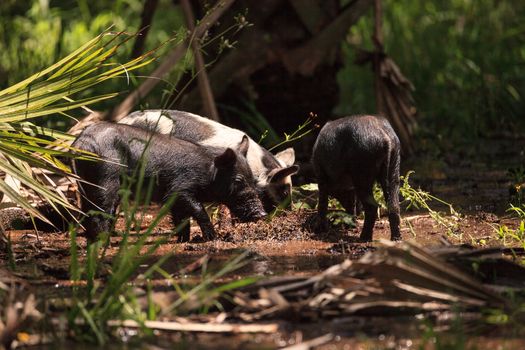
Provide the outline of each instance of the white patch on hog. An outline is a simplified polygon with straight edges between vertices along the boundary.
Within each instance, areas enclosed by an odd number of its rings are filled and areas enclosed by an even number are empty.
[[[124,124],[150,129],[162,134],[171,134],[174,126],[174,121],[168,116],[163,115],[161,110],[152,110],[154,111],[135,112],[127,116],[119,121],[119,123]]]
[[[277,171],[286,168],[292,167],[295,160],[295,154],[293,148],[286,149],[276,154],[274,159],[281,168],[271,169],[264,163],[263,158],[271,155],[252,139],[249,137],[249,146],[247,156],[248,163],[257,182],[258,186],[265,187],[270,186],[269,190],[272,194],[279,191],[276,189],[283,184],[287,184],[290,188],[292,182],[291,175],[273,178]],[[198,123],[208,126],[214,134],[197,142],[203,146],[218,147],[227,147],[236,148],[241,141],[245,133],[240,130],[229,127],[204,117],[187,112],[177,111],[171,111],[172,113],[176,113],[177,118],[192,118]],[[134,112],[118,122],[122,123],[150,129],[163,134],[178,134],[172,129],[176,127],[176,122],[171,119],[169,115],[170,111],[156,110]],[[288,174],[296,174],[297,170],[293,171],[288,171]]]
[[[194,114],[185,112],[185,115],[195,119],[204,124],[208,125],[216,131],[213,136],[200,142],[203,146],[220,147],[229,147],[233,148],[237,147],[245,133],[241,131],[221,124],[204,117]],[[258,184],[262,186],[266,185],[268,181],[267,168],[263,165],[262,160],[264,153],[260,146],[253,140],[249,137],[249,146],[247,156],[247,160],[254,176],[257,180]]]

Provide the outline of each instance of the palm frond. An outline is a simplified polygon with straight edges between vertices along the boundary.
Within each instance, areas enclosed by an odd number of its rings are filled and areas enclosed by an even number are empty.
[[[35,125],[31,121],[36,118],[54,115],[64,115],[69,111],[90,105],[115,97],[118,93],[108,93],[85,97],[76,97],[79,93],[111,79],[121,76],[152,62],[155,58],[152,51],[125,63],[111,62],[114,55],[130,37],[129,34],[105,32],[86,43],[70,54],[49,67],[12,86],[0,91],[0,172],[18,179],[22,185],[32,191],[49,204],[54,209],[64,208],[68,211],[77,209],[69,203],[64,194],[49,181],[45,181],[32,169],[37,168],[66,176],[70,174],[70,168],[65,164],[64,159],[74,157],[94,159],[95,155],[73,149],[70,144],[74,137],[63,132]],[[43,215],[22,195],[0,178],[0,191],[30,214],[47,221]]]

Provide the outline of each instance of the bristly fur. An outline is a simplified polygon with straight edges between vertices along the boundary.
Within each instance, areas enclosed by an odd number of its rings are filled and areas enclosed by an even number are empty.
[[[215,238],[215,232],[203,206],[203,202],[216,202],[225,204],[242,220],[256,220],[266,215],[258,197],[252,174],[245,157],[249,144],[247,138],[239,138],[235,148],[211,149],[186,141],[127,125],[102,122],[90,126],[83,131],[73,143],[73,147],[94,153],[107,161],[94,162],[82,160],[75,161],[75,168],[78,175],[89,183],[96,185],[82,184],[82,191],[87,198],[82,201],[82,210],[86,213],[91,210],[100,210],[114,216],[119,200],[118,192],[121,185],[121,174],[134,172],[141,161],[145,162],[145,183],[151,179],[155,183],[152,200],[163,202],[176,193],[177,198],[171,212],[175,225],[191,215],[196,219],[206,239]],[[91,240],[95,239],[98,233],[108,230],[109,221],[102,216],[90,215],[86,222],[86,235]],[[189,240],[189,226],[180,236],[182,240]]]
[[[399,228],[400,221],[399,212],[399,202],[400,142],[392,127],[385,118],[367,115],[358,115],[338,119],[327,123],[321,130],[314,146],[312,160],[319,186],[319,203],[318,207],[321,227],[326,226],[326,216],[328,195],[336,197],[350,214],[355,214],[355,194],[363,205],[365,212],[365,221],[361,236],[361,240],[368,241],[372,239],[373,226],[377,218],[377,204],[373,196],[373,185],[376,180],[381,185],[388,208],[392,239],[397,240],[401,238]]]
[[[170,134],[178,138],[201,144],[208,147],[232,147],[236,141],[246,134],[240,130],[232,128],[206,118],[188,112],[173,110],[147,110],[133,112],[118,122],[127,124],[165,134]],[[298,166],[293,164],[295,160],[295,155],[292,147],[273,155],[250,138],[250,143],[247,158],[248,162],[258,186],[258,191],[267,211],[271,210],[273,206],[289,199],[292,183],[291,176],[298,172]]]

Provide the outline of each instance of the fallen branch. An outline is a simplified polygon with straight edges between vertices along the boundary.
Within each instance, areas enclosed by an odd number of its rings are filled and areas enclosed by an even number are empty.
[[[344,9],[342,13],[307,43],[284,54],[283,60],[285,65],[289,72],[296,73],[296,72],[306,76],[312,75],[315,69],[325,58],[329,54],[330,50],[338,45],[347,33],[349,28],[356,23],[372,4],[372,0],[355,0]]]
[[[315,34],[306,42],[295,47],[289,48],[282,45],[277,39],[267,40],[260,40],[270,33],[264,26],[268,18],[275,14],[282,2],[266,0],[262,6],[250,10],[250,17],[256,19],[250,29],[241,34],[238,40],[239,45],[223,57],[214,66],[209,72],[210,82],[215,98],[220,98],[232,83],[237,81],[246,86],[251,76],[259,70],[274,63],[283,64],[290,73],[298,72],[304,75],[308,75],[314,72],[316,67],[325,60],[340,43],[350,28],[368,9],[372,4],[374,0],[355,0],[345,6],[337,16],[323,27],[315,30]],[[194,88],[182,98],[184,107],[189,110],[197,108],[201,103],[198,90]],[[300,1],[293,1],[295,9],[300,12],[296,7],[300,2],[302,8],[307,7]],[[297,13],[300,18],[305,14]]]

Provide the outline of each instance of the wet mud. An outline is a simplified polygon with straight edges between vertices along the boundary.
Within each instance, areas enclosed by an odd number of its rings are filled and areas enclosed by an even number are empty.
[[[333,227],[327,232],[319,235],[313,232],[311,224],[315,214],[314,210],[287,211],[267,222],[249,223],[234,223],[232,227],[222,230],[217,223],[219,239],[208,242],[201,242],[200,230],[196,225],[192,225],[191,230],[192,241],[188,243],[178,243],[169,218],[164,218],[149,238],[144,251],[157,240],[168,237],[167,241],[160,246],[144,267],[166,255],[171,255],[163,265],[163,269],[176,276],[180,270],[205,255],[210,257],[209,268],[219,267],[233,257],[244,251],[249,251],[249,262],[229,277],[236,278],[251,276],[300,275],[315,274],[346,259],[358,259],[377,245],[377,241],[383,239],[388,240],[390,235],[389,223],[386,217],[379,218],[374,231],[374,242],[362,243],[357,239],[364,220],[358,219],[356,228]],[[70,252],[71,242],[68,232],[35,232],[31,230],[14,230],[9,232],[15,259],[17,275],[39,284],[59,284],[69,279]],[[458,222],[452,235],[447,228],[440,225],[426,213],[406,213],[402,215],[401,230],[404,240],[413,240],[424,246],[436,246],[447,242],[453,244],[468,244],[476,246],[499,246],[503,243],[495,236],[495,224],[504,224],[510,227],[518,225],[518,220],[510,217],[506,218],[486,213],[479,213],[475,216],[465,215]],[[106,253],[106,262],[109,263],[118,250],[121,237],[118,232],[125,226],[122,217],[116,223],[116,233],[112,238]],[[79,250],[80,263],[85,260],[86,249],[86,239],[81,235],[75,240]],[[147,227],[153,219],[157,208],[147,208],[144,217],[143,228]],[[136,240],[140,234],[131,234],[130,241]],[[1,256],[6,262],[8,256]]]

